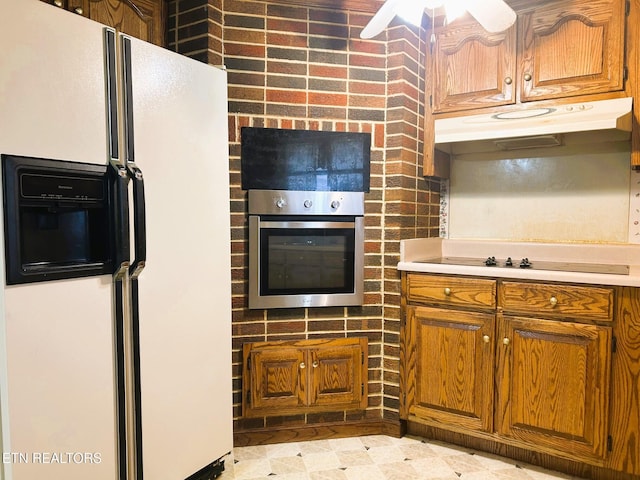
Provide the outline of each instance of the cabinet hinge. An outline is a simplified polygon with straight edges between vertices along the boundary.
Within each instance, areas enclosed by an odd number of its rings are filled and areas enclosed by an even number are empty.
[[[607,438],[607,450],[610,452],[614,451],[613,450],[613,439],[611,435],[610,434]]]
[[[251,397],[251,393],[250,390],[247,390],[246,395],[246,403],[249,404],[250,404]]]
[[[247,369],[250,370],[251,370],[251,357],[248,357],[247,360]]]
[[[429,97],[429,106],[432,107],[433,105],[433,97],[431,94]]]
[[[364,396],[364,391],[365,389],[364,384],[365,383],[361,384],[361,395]]]
[[[631,4],[630,0],[627,0],[625,3],[625,15],[628,16],[630,15],[630,10]]]
[[[624,66],[623,71],[623,80],[626,81],[628,80],[629,71],[627,66]]]
[[[364,352],[361,352],[361,365],[364,365]]]
[[[612,336],[612,340],[611,349],[612,353],[616,353],[617,351],[617,338],[614,336]]]

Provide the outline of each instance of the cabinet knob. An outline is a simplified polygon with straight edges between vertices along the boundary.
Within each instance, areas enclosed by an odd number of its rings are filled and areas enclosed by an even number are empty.
[[[444,293],[447,297],[448,296],[451,294],[451,289],[449,287],[445,287],[444,289]]]
[[[554,307],[557,305],[558,301],[556,297],[554,296],[552,296],[549,301],[550,301],[551,306]]]
[[[484,343],[488,343],[490,342],[490,338],[489,335],[484,335],[483,338]]]
[[[528,82],[529,81],[531,81],[532,77],[530,73],[526,73],[525,75],[524,73],[524,80]]]
[[[75,13],[79,15],[83,15],[84,12],[83,11],[82,7],[76,7],[74,10]]]
[[[319,366],[319,362],[317,361],[313,361],[312,366],[313,368],[317,368]]]
[[[513,81],[511,77],[506,77],[504,81],[506,85],[511,85]]]
[[[502,341],[504,345],[509,345],[510,343],[510,339],[506,337],[502,339],[504,340]]]
[[[61,8],[63,7],[63,1],[61,0],[54,0],[53,4],[58,7]]]
[[[303,362],[301,362],[299,367],[301,368],[299,369],[304,369],[306,368],[306,364]]]

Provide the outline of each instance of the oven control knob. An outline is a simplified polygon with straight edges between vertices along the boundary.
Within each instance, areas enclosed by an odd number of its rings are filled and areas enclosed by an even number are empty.
[[[280,209],[281,209],[286,205],[286,201],[282,198],[278,198],[275,203],[276,207]]]
[[[337,200],[333,200],[330,205],[333,210],[338,209],[340,205],[340,202]]]
[[[304,207],[308,209],[312,207],[313,203],[310,199],[306,199],[304,202]]]

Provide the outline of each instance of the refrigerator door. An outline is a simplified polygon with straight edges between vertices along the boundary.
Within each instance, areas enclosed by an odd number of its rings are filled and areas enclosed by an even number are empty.
[[[146,202],[146,266],[138,278],[143,461],[145,478],[156,480],[183,480],[232,450],[230,227],[226,79],[226,72],[131,38],[131,65],[135,163],[143,173]]]
[[[4,478],[15,480],[46,478],[73,480],[99,479],[112,480],[116,477],[116,433],[113,353],[112,284],[110,275],[13,286],[6,286],[4,279],[4,253],[2,249],[2,287],[0,291],[0,403]],[[107,160],[107,139],[103,41],[102,26],[38,1],[0,0],[0,94],[0,151],[4,153],[105,164]]]

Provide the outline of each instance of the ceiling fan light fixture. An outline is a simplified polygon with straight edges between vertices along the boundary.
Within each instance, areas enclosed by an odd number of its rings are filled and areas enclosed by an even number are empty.
[[[441,1],[427,0],[420,1],[410,0],[405,0],[398,3],[396,9],[396,14],[405,21],[408,22],[417,27],[421,26],[424,11],[428,3],[442,3]]]
[[[461,0],[447,0],[445,4],[446,21],[449,23],[453,22],[454,20],[463,15],[466,11],[465,6]]]

